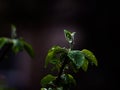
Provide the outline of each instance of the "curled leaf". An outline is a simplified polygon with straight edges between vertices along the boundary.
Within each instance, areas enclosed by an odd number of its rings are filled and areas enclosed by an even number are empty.
[[[89,50],[85,49],[84,48],[81,52],[84,54],[86,59],[91,63],[96,64],[94,65],[98,66],[98,63],[96,58],[94,54],[92,54],[94,53]]]
[[[34,51],[31,45],[32,44],[30,44],[25,41],[23,41],[24,48],[29,55],[33,58],[34,58],[35,54],[34,55]]]
[[[70,44],[73,43],[74,39],[74,36],[76,32],[74,32],[72,33],[66,30],[64,30],[65,37],[66,39]]]
[[[87,71],[89,62],[87,62],[89,61],[85,59],[85,60],[81,68],[85,71]]]
[[[48,76],[43,77],[43,78],[40,83],[41,83],[42,87],[47,87],[47,85],[52,84],[52,80],[53,82],[56,78],[56,77],[50,74],[46,75]]]

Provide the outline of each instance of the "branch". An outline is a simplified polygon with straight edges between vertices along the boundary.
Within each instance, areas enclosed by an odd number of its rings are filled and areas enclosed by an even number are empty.
[[[58,82],[59,83],[61,79],[61,77],[62,73],[63,75],[64,69],[67,63],[68,65],[69,61],[68,63],[68,58],[67,56],[64,60],[64,61],[60,69],[60,72],[58,73],[58,77],[57,77],[55,82],[58,86]]]

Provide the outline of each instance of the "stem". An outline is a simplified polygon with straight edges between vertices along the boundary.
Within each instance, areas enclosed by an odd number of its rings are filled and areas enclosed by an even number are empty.
[[[61,79],[61,75],[63,74],[65,66],[66,66],[67,63],[68,65],[68,58],[67,56],[64,60],[64,61],[60,69],[60,73],[59,71],[58,76],[56,79],[56,83],[58,86],[58,82],[59,83]]]
[[[70,42],[70,50],[72,50],[73,46],[72,42],[71,44]]]
[[[74,42],[73,40],[72,43],[68,43],[70,44],[70,50],[74,49],[73,48]]]
[[[58,76],[56,79],[56,83],[58,86],[58,82],[59,83],[61,79],[61,75],[63,74],[64,70],[64,69],[67,63],[68,64],[69,63],[68,58],[66,55],[63,63],[60,69],[60,73],[59,71]],[[74,49],[73,48],[73,43],[74,42],[70,43],[70,50]]]

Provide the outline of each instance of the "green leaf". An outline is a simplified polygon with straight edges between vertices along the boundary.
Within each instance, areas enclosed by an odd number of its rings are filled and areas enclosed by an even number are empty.
[[[72,33],[67,30],[64,30],[65,37],[66,39],[70,44],[73,43],[74,39],[75,32]]]
[[[47,90],[47,88],[41,88],[41,90]]]
[[[63,87],[57,87],[57,90],[63,90]],[[56,90],[56,89],[55,88],[55,90]]]
[[[48,88],[48,90],[56,90],[53,88]]]
[[[25,51],[26,51],[33,59],[35,55],[34,56],[34,51],[31,45],[31,44],[28,43],[22,39],[20,39],[24,46]]]
[[[8,44],[8,39],[3,37],[1,38],[0,39],[0,50],[7,42]]]
[[[94,54],[92,54],[94,53],[89,50],[85,49],[84,48],[81,52],[84,54],[86,59],[91,63],[96,64],[94,65],[98,66],[98,63],[96,58]]]
[[[13,44],[12,49],[14,53],[17,53],[23,50],[23,43],[18,39],[13,39],[11,40]]]
[[[85,59],[85,60],[81,68],[85,71],[87,71],[89,62],[87,62],[89,61]]]
[[[51,84],[53,80],[54,81],[56,78],[56,77],[50,74],[46,75],[48,76],[43,77],[43,80],[42,78],[41,83],[42,87],[47,87],[47,85]]]
[[[72,50],[68,52],[68,56],[73,63],[76,67],[78,70],[84,63],[85,59],[84,55],[81,51],[77,50]]]
[[[68,81],[70,85],[71,84],[76,85],[76,81],[72,75],[71,74],[67,74],[67,75],[69,79]]]
[[[69,90],[69,88],[75,86],[76,85],[76,81],[72,75],[70,74],[62,74],[61,77],[61,81],[59,82],[60,86],[61,86],[65,89],[62,90]]]
[[[59,64],[60,62],[60,58],[64,52],[65,53],[66,53],[66,49],[64,48],[62,48],[58,46],[54,46],[48,51],[45,61],[45,69],[47,67],[48,63],[55,64]]]

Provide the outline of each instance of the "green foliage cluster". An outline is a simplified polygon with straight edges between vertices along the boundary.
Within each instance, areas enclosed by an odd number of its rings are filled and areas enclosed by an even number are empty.
[[[13,25],[11,25],[11,31],[12,29],[11,33],[11,37],[10,38],[6,37],[0,37],[0,49],[1,51],[3,47],[4,49],[5,45],[7,48],[6,48],[8,52],[8,48],[10,50],[15,54],[16,54],[24,50],[28,52],[27,53],[33,58],[34,56],[34,52],[32,46],[21,37],[17,37],[16,31],[16,27]],[[5,55],[0,55],[3,56]]]
[[[41,90],[70,90],[71,86],[76,85],[76,81],[72,75],[67,72],[71,67],[74,73],[78,72],[80,68],[85,71],[87,71],[89,63],[93,65],[93,63],[96,67],[98,64],[97,60],[95,56],[91,51],[86,49],[80,50],[74,50],[73,48],[74,42],[74,38],[75,32],[72,32],[72,33],[67,30],[64,30],[65,37],[67,42],[69,43],[70,47],[68,48],[63,47],[63,48],[59,46],[54,46],[49,50],[47,55],[46,57],[45,64],[45,68],[49,65],[47,64],[52,64],[53,68],[52,66],[51,70],[57,70],[59,75],[55,76],[51,74],[49,74],[42,78],[41,83],[42,87]]]
[[[24,49],[29,55],[29,57],[30,55],[32,59],[34,56],[34,51],[31,45],[32,44],[30,44],[27,42],[22,38],[17,36],[16,29],[17,28],[13,25],[11,25],[11,37],[10,38],[8,37],[0,37],[0,51],[3,53],[0,53],[0,61],[4,60],[6,57],[9,58],[8,55],[8,53],[9,51],[15,55],[20,52],[22,52]],[[16,90],[13,88],[6,87],[6,83],[3,83],[6,81],[0,81],[0,90]]]
[[[45,63],[45,68],[47,68],[48,64],[52,64],[52,68],[51,69],[52,71],[55,70],[58,72],[58,75],[55,75],[49,74],[45,76],[41,79],[41,86],[42,86],[41,90],[70,90],[71,87],[73,87],[73,85],[76,85],[76,81],[73,76],[69,73],[66,71],[70,71],[68,70],[72,69],[74,73],[78,72],[80,68],[81,69],[84,71],[87,71],[89,63],[90,64],[97,66],[98,64],[97,60],[95,56],[91,51],[86,49],[80,50],[75,50],[73,49],[74,41],[74,36],[76,32],[69,32],[68,30],[64,30],[64,33],[66,41],[69,43],[69,48],[62,47],[58,46],[54,46],[50,48],[46,56]],[[2,55],[0,55],[0,60],[4,59],[4,57],[8,54],[6,53],[10,50],[15,54],[16,54],[24,50],[31,56],[32,59],[34,56],[34,52],[32,47],[31,44],[27,43],[23,38],[19,37],[17,37],[16,31],[16,27],[13,25],[11,25],[11,30],[12,30],[10,38],[6,37],[0,37],[0,50],[7,46],[8,47],[4,49]],[[7,89],[1,88],[0,89],[1,90],[5,90]]]

